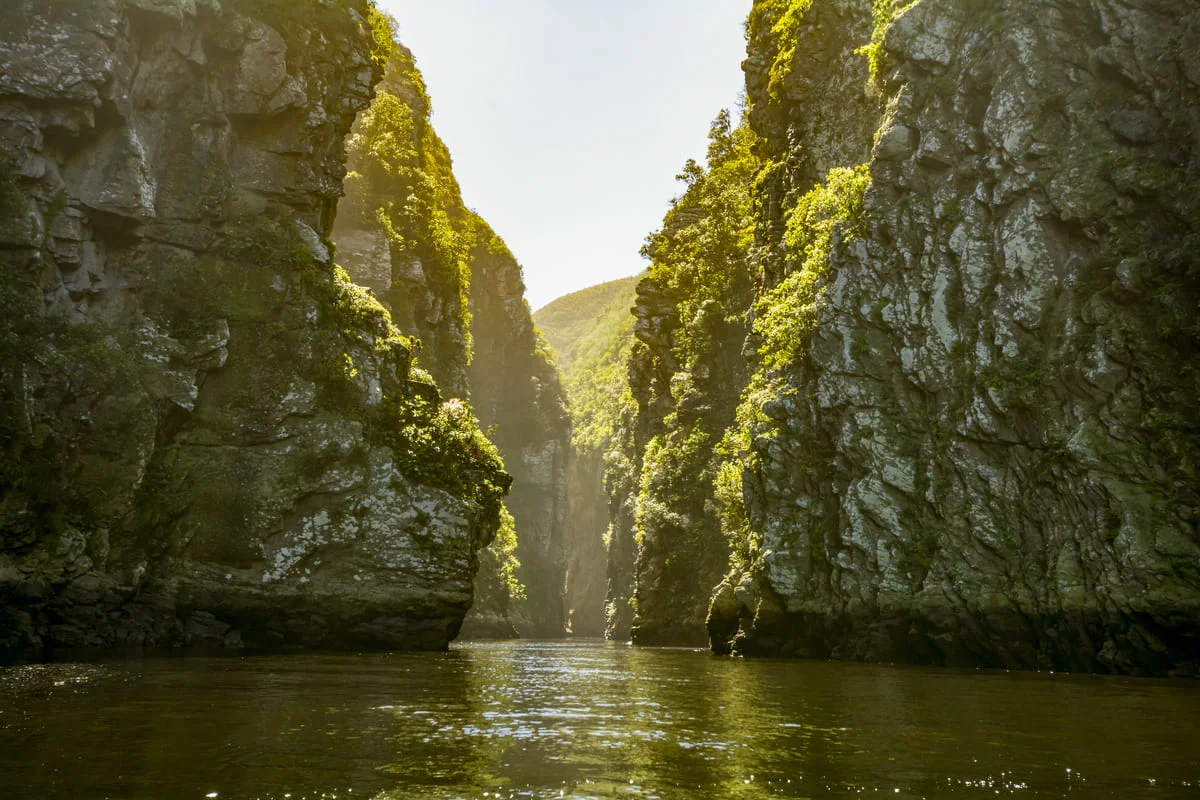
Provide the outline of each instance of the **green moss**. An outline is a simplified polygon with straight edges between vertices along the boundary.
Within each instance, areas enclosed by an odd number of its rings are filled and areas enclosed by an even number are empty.
[[[828,272],[834,229],[840,227],[847,241],[858,235],[863,211],[863,198],[870,181],[868,166],[862,165],[852,169],[833,169],[825,182],[800,199],[788,215],[785,237],[788,275],[779,285],[757,301],[754,331],[760,342],[758,354],[762,368],[769,372],[785,369],[800,356],[815,329],[818,304]]]
[[[979,369],[979,379],[985,387],[996,392],[1006,405],[1036,406],[1049,374],[1050,366],[1046,360],[1045,351],[1038,344],[1031,342],[1016,357],[1003,359]]]
[[[347,198],[338,225],[369,229],[381,228],[387,237],[393,264],[420,263],[429,290],[446,306],[447,318],[434,325],[421,318],[415,320],[420,335],[431,350],[430,366],[442,381],[471,361],[470,254],[478,239],[494,236],[482,221],[464,207],[448,150],[430,124],[431,106],[424,82],[409,51],[397,45],[389,56],[384,77],[374,103],[358,119],[347,142],[348,167]],[[452,326],[468,341],[465,351],[448,331]],[[387,298],[394,307],[404,307],[410,297]],[[389,35],[390,27],[383,25],[377,35]]]
[[[872,41],[855,52],[868,58],[872,86],[878,91],[882,93],[882,69],[884,54],[884,42],[888,31],[895,20],[902,14],[917,4],[921,0],[873,0],[872,8],[873,22]]]
[[[746,29],[751,51],[766,53],[771,60],[769,72],[768,95],[772,103],[780,102],[782,88],[792,69],[795,59],[799,28],[806,13],[812,8],[813,0],[761,0],[754,4],[746,24]]]
[[[0,154],[0,219],[5,219],[25,213],[27,209],[26,196],[20,185],[20,179],[15,165],[10,157],[6,154]]]

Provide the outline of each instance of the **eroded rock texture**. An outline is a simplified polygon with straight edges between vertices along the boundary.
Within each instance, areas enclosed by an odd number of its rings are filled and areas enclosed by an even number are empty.
[[[1195,673],[1200,663],[1200,453],[1198,353],[1200,284],[1200,159],[1200,11],[1189,1],[1059,0],[919,1],[898,17],[886,35],[881,77],[887,102],[870,155],[870,180],[861,218],[838,228],[812,335],[790,366],[773,372],[745,479],[745,506],[760,547],[756,564],[732,575],[715,598],[709,624],[716,645],[753,653],[1144,673]],[[828,148],[794,125],[789,139],[769,138],[770,158],[786,165],[811,153],[831,154],[814,174],[786,166],[799,193],[827,167],[855,165],[859,146]],[[749,84],[755,106],[767,108],[765,67],[751,55]],[[806,82],[809,45],[802,35],[787,85]],[[843,108],[858,101],[858,81],[822,100]]]
[[[494,533],[504,478],[465,408],[439,406],[435,387],[410,381],[410,348],[381,307],[333,265],[327,243],[343,178],[343,138],[371,98],[381,43],[372,39],[363,2],[282,4],[263,0],[17,0],[0,4],[0,310],[0,647],[123,645],[341,645],[439,649],[455,636],[471,601],[477,551]],[[422,459],[430,441],[443,443],[441,464]]]

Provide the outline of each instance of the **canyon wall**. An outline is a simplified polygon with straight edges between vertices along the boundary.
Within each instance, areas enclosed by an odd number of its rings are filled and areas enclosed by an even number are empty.
[[[735,567],[714,597],[708,626],[716,648],[747,653],[1152,674],[1194,674],[1200,664],[1200,507],[1197,345],[1200,340],[1200,201],[1197,197],[1200,133],[1200,11],[1190,2],[1097,0],[877,3],[816,0],[813,4],[758,2],[751,18],[747,85],[766,164],[760,204],[761,283],[749,342],[753,375],[739,412],[741,447],[731,462],[741,488],[726,515]],[[866,64],[873,66],[874,97],[865,88]]]
[[[635,403],[627,388],[625,363],[633,343],[631,310],[639,277],[632,277],[602,284],[562,297],[536,312],[535,319],[557,355],[571,407],[572,434],[567,486],[567,552],[566,601],[571,632],[577,636],[602,637],[613,624],[610,638],[629,639],[628,623],[619,633],[615,626],[621,621],[620,608],[628,612],[631,594],[609,598],[608,563],[611,549],[622,545],[610,524],[610,505],[624,502],[625,495],[610,491],[608,479],[622,471],[620,449],[613,446],[616,430],[628,424]]]
[[[0,459],[0,647],[155,645],[446,647],[472,602],[478,550],[493,539],[509,477],[463,402],[442,402],[437,388],[412,363],[414,343],[394,326],[386,310],[333,263],[329,240],[343,178],[343,139],[365,107],[393,47],[385,21],[360,0],[282,3],[271,0],[15,0],[0,7]]]
[[[1095,0],[873,2],[869,0],[758,0],[747,18],[747,103],[740,127],[723,114],[712,127],[707,163],[688,162],[679,177],[685,188],[644,251],[651,269],[638,288],[631,345],[623,357],[628,401],[614,415],[604,447],[610,507],[608,635],[646,644],[710,644],[717,652],[1140,674],[1194,674],[1200,662],[1200,427],[1199,249],[1200,85],[1191,53],[1200,52],[1200,12],[1187,2]]]

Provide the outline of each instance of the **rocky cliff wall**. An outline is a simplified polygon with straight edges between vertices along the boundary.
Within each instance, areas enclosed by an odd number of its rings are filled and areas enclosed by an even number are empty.
[[[515,522],[517,575],[526,595],[511,606],[509,615],[521,637],[556,638],[565,635],[568,611],[564,599],[567,565],[568,469],[571,435],[565,395],[550,347],[538,331],[526,301],[521,267],[504,243],[482,219],[475,218],[476,242],[470,254],[471,285],[470,304],[474,350],[469,376],[473,404],[515,479],[506,504]]]
[[[507,476],[465,406],[440,402],[436,388],[411,376],[411,342],[395,328],[385,310],[332,263],[328,240],[343,179],[343,138],[368,102],[390,45],[365,3],[184,0],[16,1],[0,6],[0,271],[0,647],[111,645],[277,645],[445,647],[471,603],[478,550],[494,535]]]
[[[570,435],[564,396],[554,362],[533,323],[519,263],[487,223],[464,206],[448,150],[430,124],[430,99],[410,51],[400,47],[390,59],[376,99],[355,126],[348,143],[350,172],[335,231],[339,255],[352,277],[370,288],[391,312],[398,328],[422,341],[417,360],[448,392],[470,401],[512,471],[515,484],[507,505],[515,525],[516,549],[485,555],[487,570],[479,576],[480,603],[469,618],[465,636],[563,636],[567,619],[564,604],[567,465]]]
[[[728,569],[728,550],[715,503],[715,481],[719,447],[747,378],[742,352],[746,336],[745,313],[753,295],[751,248],[755,223],[751,186],[760,169],[754,151],[757,138],[747,126],[735,127],[729,112],[721,112],[711,128],[706,165],[688,161],[679,177],[686,188],[642,252],[651,262],[648,276],[637,285],[632,333],[637,342],[628,350],[626,366],[631,408],[615,427],[618,432],[608,474],[611,496],[610,595],[613,634],[619,637],[626,625],[635,644],[703,646],[708,640],[705,624],[708,595]]]
[[[741,412],[747,443],[740,465],[745,521],[731,533],[746,559],[716,594],[709,623],[715,646],[751,653],[1156,674],[1194,674],[1200,661],[1200,556],[1196,353],[1200,335],[1200,210],[1193,188],[1200,177],[1199,12],[1191,2],[1094,0],[920,1],[877,18],[877,82],[885,102],[869,158],[857,146],[828,148],[791,125],[792,141],[768,135],[767,156],[797,189],[790,198],[770,191],[762,203],[768,244],[778,252],[760,291],[754,378]],[[767,61],[751,53],[748,80],[753,106],[778,121],[824,112],[805,106],[772,109]],[[778,87],[804,86],[811,50],[802,36]],[[828,104],[850,108],[862,93],[857,79]],[[812,171],[793,166],[807,153],[830,154]],[[811,193],[803,187],[829,167],[841,167]],[[813,11],[847,4],[816,0]],[[853,124],[856,143],[867,131]]]

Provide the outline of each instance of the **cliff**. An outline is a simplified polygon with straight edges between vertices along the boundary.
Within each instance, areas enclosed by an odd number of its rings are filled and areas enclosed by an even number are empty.
[[[369,100],[392,46],[386,24],[360,0],[284,3],[273,0],[116,0],[21,2],[0,8],[0,204],[0,646],[182,645],[446,647],[471,603],[478,551],[493,538],[509,477],[464,404],[442,399],[413,366],[413,342],[396,329],[384,308],[333,264],[328,240],[343,179],[343,139]]]
[[[411,52],[399,46],[389,60],[376,99],[357,122],[348,141],[348,176],[334,234],[340,256],[352,278],[370,288],[392,315],[398,328],[422,341],[417,360],[450,393],[469,401],[512,471],[514,486],[507,505],[513,524],[486,554],[476,588],[480,598],[468,621],[465,636],[563,636],[566,623],[564,603],[567,463],[571,432],[556,366],[531,319],[520,264],[487,223],[464,206],[448,149],[431,126],[431,101]]]
[[[1200,13],[1191,3],[1070,0],[880,3],[818,0],[810,3],[759,2],[752,13],[747,74],[752,124],[763,135],[765,166],[758,237],[765,254],[750,340],[753,375],[732,434],[737,491],[726,510],[735,567],[716,594],[708,622],[715,647],[749,653],[1151,674],[1195,674],[1200,652],[1200,558],[1197,403],[1200,379],[1194,365],[1200,333],[1197,198],[1200,86],[1193,55],[1200,50]],[[878,102],[863,102],[868,63],[873,66]]]

